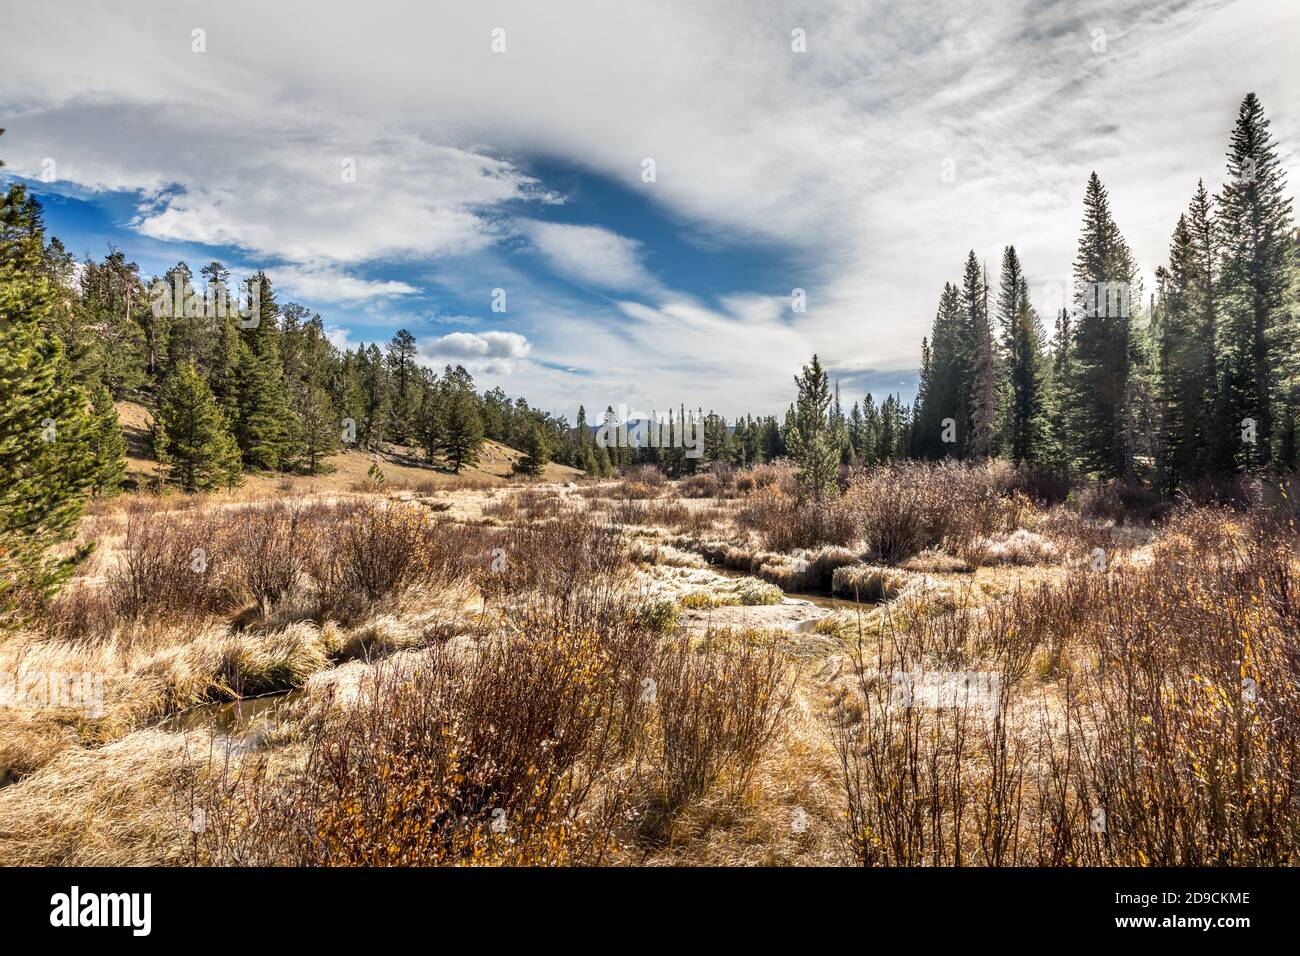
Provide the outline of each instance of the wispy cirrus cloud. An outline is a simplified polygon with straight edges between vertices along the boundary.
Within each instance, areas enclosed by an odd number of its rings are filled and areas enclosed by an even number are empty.
[[[501,344],[434,341],[536,401],[557,409],[635,390],[648,401],[696,400],[725,412],[783,409],[793,368],[815,350],[847,381],[889,383],[914,362],[944,280],[955,279],[968,248],[995,269],[1003,246],[1014,242],[1036,288],[1068,279],[1084,181],[1094,168],[1109,188],[1116,216],[1147,274],[1166,256],[1169,231],[1202,176],[1213,191],[1223,180],[1223,148],[1242,94],[1261,95],[1294,187],[1300,170],[1300,9],[1290,0],[1013,0],[995,3],[834,0],[813,6],[778,1],[612,5],[574,0],[562,19],[540,4],[453,5],[385,4],[358,18],[321,7],[223,5],[159,1],[128,17],[107,3],[86,7],[71,21],[54,5],[30,5],[7,19],[0,41],[7,77],[0,95],[1,146],[13,172],[34,177],[49,156],[72,189],[138,191],[141,200],[116,239],[225,247],[290,267],[285,286],[350,307],[391,297],[414,315],[462,317],[523,338],[526,353],[487,354]],[[581,199],[598,180],[637,198],[636,209],[614,200],[553,223],[556,202]],[[666,232],[690,242],[700,254],[673,260],[655,240]],[[535,171],[539,156],[575,170],[570,182],[548,182]],[[509,289],[509,312],[489,313],[490,291]],[[207,53],[190,53],[192,28],[207,29]],[[368,315],[364,309],[329,316],[339,329]],[[807,290],[807,312],[787,308],[793,287]],[[490,30],[506,30],[507,52],[491,52]],[[807,52],[790,49],[793,28],[806,30]],[[342,179],[343,160],[355,159],[355,182]],[[655,180],[642,179],[643,159],[655,159]],[[762,268],[733,269],[729,254]]]
[[[277,266],[267,270],[272,281],[290,296],[317,303],[338,303],[348,305],[416,294],[420,291],[414,286],[402,281],[359,278],[329,267]]]
[[[659,284],[642,263],[643,245],[603,227],[529,220],[518,223],[518,227],[554,273],[578,283],[599,289],[630,291],[634,290],[642,294],[652,294],[658,290]]]

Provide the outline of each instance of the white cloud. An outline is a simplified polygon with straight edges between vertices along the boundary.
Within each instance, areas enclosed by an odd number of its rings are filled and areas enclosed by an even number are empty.
[[[553,271],[583,285],[606,289],[630,291],[635,290],[644,294],[652,292],[658,287],[657,281],[646,270],[641,261],[642,248],[640,243],[601,227],[533,221],[524,221],[518,225]]]
[[[273,267],[267,270],[269,277],[276,286],[284,290],[290,297],[303,299],[314,304],[323,302],[345,304],[355,304],[379,299],[416,294],[419,290],[406,282],[362,279],[329,268]]]
[[[973,10],[962,0],[917,5],[839,0],[809,7],[775,0],[614,4],[573,1],[560,18],[546,4],[501,2],[489,16],[475,5],[383,4],[359,17],[333,9],[160,1],[127,18],[111,5],[88,5],[69,21],[59,4],[27,4],[0,32],[2,149],[14,172],[31,176],[52,156],[62,178],[95,188],[152,190],[138,228],[158,238],[235,243],[251,252],[364,278],[364,262],[393,258],[498,257],[500,238],[523,234],[550,268],[582,285],[613,292],[626,306],[602,310],[526,284],[493,258],[494,274],[440,279],[484,298],[497,285],[510,288],[510,322],[532,348],[526,359],[503,357],[530,400],[566,407],[634,390],[660,404],[693,394],[727,412],[784,408],[793,370],[814,350],[842,370],[913,367],[944,280],[956,279],[968,248],[995,268],[1004,244],[1015,243],[1033,284],[1069,279],[1085,178],[1095,168],[1110,191],[1116,217],[1147,274],[1166,256],[1169,233],[1201,176],[1213,191],[1223,180],[1223,153],[1240,98],[1255,89],[1267,109],[1293,189],[1300,183],[1300,8],[1291,0],[1082,0],[1076,3],[1011,0]],[[592,216],[590,225],[541,227],[522,204],[556,200],[524,170],[529,157],[546,157],[612,178],[656,206],[704,246],[758,240],[780,246],[784,263],[758,287],[711,307],[659,286],[646,266],[656,255]],[[196,22],[208,29],[208,53],[189,53],[189,31]],[[785,301],[795,285],[808,290],[808,313],[790,314]],[[509,53],[490,53],[489,30],[505,27]],[[808,53],[790,51],[790,29],[807,29]],[[357,182],[340,181],[343,157],[357,158]],[[641,182],[641,161],[656,159],[656,182]],[[1106,30],[1105,52],[1092,48],[1098,28]],[[956,181],[941,178],[945,160],[955,163]]]
[[[504,331],[487,331],[482,333],[454,332],[421,344],[421,354],[432,364],[464,364],[471,372],[484,371],[497,375],[511,375],[519,364],[526,361],[532,349],[531,344],[523,334]]]

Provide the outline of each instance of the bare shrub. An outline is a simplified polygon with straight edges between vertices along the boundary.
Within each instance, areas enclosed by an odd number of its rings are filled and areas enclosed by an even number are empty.
[[[991,466],[966,466],[955,463],[900,462],[872,468],[854,477],[846,493],[844,507],[852,515],[853,525],[870,551],[882,562],[897,563],[936,545],[955,552],[982,536],[1009,529],[1022,505],[1009,502],[1003,493],[1007,474]]]
[[[251,506],[234,511],[229,518],[237,528],[237,533],[229,535],[230,547],[226,578],[230,589],[239,594],[245,594],[257,603],[263,618],[270,612],[271,606],[287,593],[297,581],[302,565],[299,537],[300,505],[275,504],[267,506]]]
[[[628,467],[621,471],[621,476],[627,481],[655,489],[664,489],[667,485],[668,481],[667,477],[659,466],[652,464],[642,464]]]
[[[774,462],[755,465],[746,473],[752,481],[755,489],[774,487],[787,494],[794,495],[797,491],[796,469],[786,458]]]
[[[362,606],[396,592],[420,579],[429,572],[429,545],[434,526],[418,506],[383,500],[315,507],[302,514],[303,565],[315,583],[322,616],[350,614]]]
[[[1035,533],[1021,527],[1011,533],[977,538],[962,554],[975,566],[990,565],[1029,565],[1049,563],[1059,559],[1059,549],[1054,543]]]
[[[130,620],[145,618],[171,618],[187,613],[207,614],[222,607],[221,561],[222,537],[218,523],[211,516],[196,516],[162,509],[151,503],[140,501],[128,506],[125,538],[118,565],[108,572],[106,583],[110,604],[117,615]]]
[[[853,540],[855,531],[851,514],[839,500],[816,503],[782,491],[775,485],[769,485],[757,491],[745,499],[736,513],[736,522],[740,527],[758,532],[766,548],[776,551],[790,551],[797,548],[815,548],[825,544],[847,545]]]
[[[756,765],[775,735],[792,692],[792,682],[786,678],[782,659],[774,643],[761,647],[738,641],[724,650],[716,649],[717,636],[702,649],[693,649],[687,640],[667,642],[655,662],[654,679],[662,747],[658,767],[658,795],[664,812],[669,815],[726,779],[729,792],[736,797],[747,785]]]
[[[111,634],[117,622],[117,614],[109,595],[105,590],[74,579],[47,606],[41,619],[45,629],[50,636],[63,641],[78,642],[94,642]]]
[[[206,810],[208,826],[194,841],[194,862],[205,864],[383,865],[600,863],[607,857],[625,792],[607,779],[617,761],[638,744],[647,711],[639,696],[650,658],[646,635],[625,610],[588,603],[563,615],[544,610],[519,621],[508,640],[487,642],[468,652],[436,645],[421,660],[380,666],[351,706],[337,709],[328,700],[306,721],[306,764],[287,775],[271,775],[263,759],[236,772],[219,767],[189,801]]]
[[[841,761],[850,853],[865,864],[1100,865],[1290,865],[1300,856],[1300,833],[1294,825],[1295,790],[1289,770],[1300,757],[1300,656],[1294,649],[1300,610],[1293,528],[1224,510],[1194,509],[1175,514],[1153,548],[1152,561],[1106,572],[1074,571],[1058,586],[1023,588],[983,608],[888,621],[882,641],[859,640],[854,660],[855,687],[832,717],[832,736]],[[986,714],[959,707],[900,707],[891,692],[891,675],[914,669],[954,674],[985,668],[999,677],[997,706]],[[1040,684],[1037,705],[1032,701],[1034,680],[1062,680],[1059,692]]]
[[[870,603],[874,603],[889,600],[896,596],[906,584],[906,578],[892,569],[858,563],[837,567],[833,573],[831,590],[835,596]]]
[[[520,593],[542,592],[561,605],[584,586],[598,579],[612,585],[627,566],[627,556],[617,529],[598,524],[586,515],[538,524],[510,526],[491,539],[493,549],[500,549],[500,562],[486,560],[474,570],[474,581],[487,597],[501,598]]]

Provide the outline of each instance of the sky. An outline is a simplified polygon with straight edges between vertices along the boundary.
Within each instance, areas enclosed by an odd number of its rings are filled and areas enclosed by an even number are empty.
[[[184,259],[194,270],[216,258],[239,277],[264,268],[281,303],[295,300],[320,313],[337,346],[388,340],[401,327],[413,332],[428,366],[463,363],[477,380],[560,415],[621,405],[642,413],[686,404],[727,415],[782,413],[793,397],[793,376],[815,351],[839,384],[846,407],[866,393],[914,395],[920,340],[928,331],[944,281],[957,281],[970,249],[995,273],[1005,245],[1015,244],[1038,306],[1048,314],[1068,285],[1088,173],[1097,171],[1150,287],[1176,221],[1202,177],[1212,192],[1225,180],[1224,150],[1242,97],[1252,90],[1262,99],[1293,194],[1300,178],[1300,4],[1292,0],[1038,0],[804,3],[677,0],[472,2],[118,2],[25,4],[6,11],[0,37],[1,175],[28,181],[45,206],[47,228],[78,256],[102,257],[113,244],[151,276]]]

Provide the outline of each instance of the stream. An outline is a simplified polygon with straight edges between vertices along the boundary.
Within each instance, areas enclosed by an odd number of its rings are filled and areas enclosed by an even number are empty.
[[[304,693],[300,688],[256,697],[193,706],[166,718],[161,726],[168,730],[179,732],[198,730],[210,730],[235,742],[253,742],[264,730],[275,726],[286,709]]]
[[[827,610],[843,609],[848,610],[874,606],[873,602],[858,602],[850,599],[838,598],[828,594],[804,592],[790,592],[782,591],[785,600],[805,602]],[[757,575],[717,564],[709,563],[705,567],[721,576],[732,579],[751,578],[758,580],[765,580]]]

